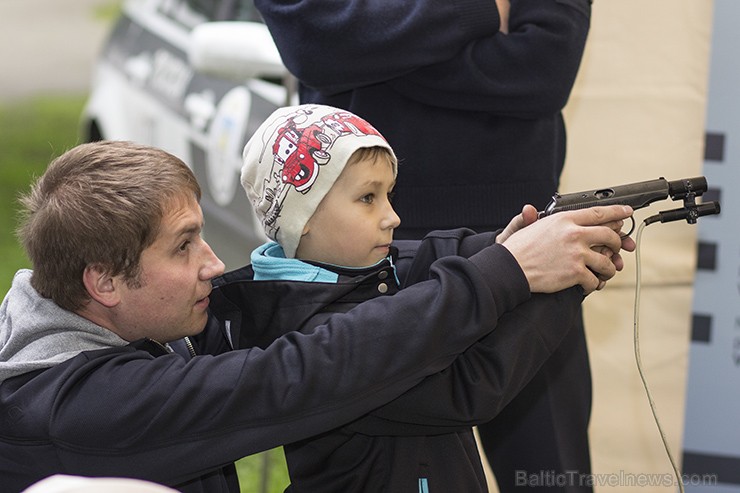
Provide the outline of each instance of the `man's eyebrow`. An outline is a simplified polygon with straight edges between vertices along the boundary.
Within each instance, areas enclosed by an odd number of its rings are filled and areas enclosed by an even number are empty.
[[[178,238],[184,236],[199,235],[203,228],[203,223],[195,224],[197,223],[192,223],[183,226],[176,231],[174,236]]]

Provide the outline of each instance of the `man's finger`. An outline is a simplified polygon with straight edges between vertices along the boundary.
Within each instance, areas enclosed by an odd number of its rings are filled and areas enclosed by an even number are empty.
[[[598,252],[592,251],[586,260],[586,264],[599,280],[603,281],[611,279],[617,272],[617,269],[610,257]]]
[[[624,220],[631,216],[633,212],[632,208],[628,206],[616,205],[610,206],[598,206],[571,211],[566,211],[566,213],[571,214],[575,223],[582,226],[586,226],[603,225],[610,222]]]

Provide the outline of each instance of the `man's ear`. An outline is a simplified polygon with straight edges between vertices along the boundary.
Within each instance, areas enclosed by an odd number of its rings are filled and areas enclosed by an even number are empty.
[[[83,273],[83,282],[88,293],[93,300],[109,308],[116,306],[120,301],[118,289],[118,284],[114,278],[108,271],[98,264],[87,265]]]

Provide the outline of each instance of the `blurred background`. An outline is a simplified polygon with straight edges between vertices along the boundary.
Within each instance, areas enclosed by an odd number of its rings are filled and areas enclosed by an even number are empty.
[[[14,235],[17,192],[26,189],[32,176],[40,174],[51,159],[78,142],[78,122],[89,87],[93,62],[101,47],[120,6],[120,2],[112,0],[1,0],[0,5],[0,65],[0,164],[0,292],[5,296],[15,270],[29,264],[18,246]]]

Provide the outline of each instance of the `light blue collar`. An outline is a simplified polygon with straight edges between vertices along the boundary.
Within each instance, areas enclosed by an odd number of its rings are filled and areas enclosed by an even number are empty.
[[[382,259],[373,266],[354,268],[325,264],[328,268],[313,264],[294,258],[286,258],[283,248],[277,242],[267,242],[254,250],[250,257],[254,275],[254,280],[280,280],[333,283],[338,282],[339,274],[331,269],[342,271],[347,275],[358,275],[367,270],[383,263],[387,259]],[[395,266],[391,264],[395,276]]]
[[[255,249],[251,254],[251,261],[254,272],[254,280],[286,280],[310,282],[317,282],[336,283],[338,279],[338,274],[318,266],[310,264],[294,258],[286,258],[283,248],[277,242],[268,242]]]

